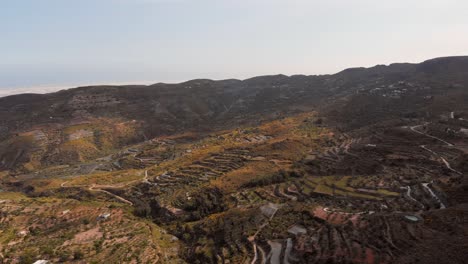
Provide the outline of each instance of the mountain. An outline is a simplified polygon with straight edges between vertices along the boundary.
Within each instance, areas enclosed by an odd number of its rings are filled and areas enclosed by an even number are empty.
[[[423,116],[425,111],[445,112],[455,104],[464,110],[466,100],[464,87],[468,81],[468,66],[467,57],[436,58],[419,64],[392,64],[388,66],[379,65],[371,68],[360,68],[348,69],[334,75],[314,76],[287,76],[281,75],[256,77],[242,81],[236,80],[194,80],[178,84],[156,84],[148,86],[104,86],[82,87],[44,95],[30,94],[17,95],[0,98],[0,127],[2,143],[6,152],[0,154],[1,166],[10,169],[31,160],[31,149],[44,152],[37,156],[38,163],[54,164],[53,153],[61,153],[61,147],[71,138],[82,137],[74,133],[84,132],[92,138],[85,148],[88,153],[84,156],[79,153],[72,153],[68,161],[93,158],[123,146],[157,136],[174,134],[187,131],[205,133],[216,130],[233,128],[240,125],[252,124],[321,107],[328,108],[327,112],[343,125],[348,125],[351,115],[358,127],[364,122],[375,122],[384,118],[418,114]],[[138,130],[130,133],[119,131],[110,137],[109,142],[103,143],[99,135],[105,135],[110,131],[102,131],[98,124],[103,122],[124,128],[129,131]],[[426,102],[424,96],[436,96],[435,100],[450,100],[450,103]],[[405,92],[402,100],[392,100],[391,97],[401,97],[399,88]],[[47,151],[40,146],[47,145]],[[90,131],[96,134],[91,137]],[[104,130],[110,130],[108,125]],[[34,133],[34,139],[29,138]]]
[[[146,86],[93,86],[70,89],[48,94],[23,94],[0,98],[0,191],[0,201],[7,209],[0,219],[4,232],[0,233],[0,257],[2,261],[18,262],[41,258],[59,262],[82,263],[109,261],[113,263],[161,262],[182,263],[463,263],[466,258],[467,229],[468,181],[465,176],[468,170],[468,57],[446,57],[429,60],[419,64],[400,63],[348,69],[332,75],[261,76],[245,80],[194,80],[177,84],[157,84]],[[50,246],[39,247],[50,237]]]

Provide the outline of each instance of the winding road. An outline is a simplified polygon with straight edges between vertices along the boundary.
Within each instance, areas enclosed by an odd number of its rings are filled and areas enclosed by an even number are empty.
[[[408,198],[417,203],[423,208],[424,208],[424,205],[413,197],[411,194],[411,187],[409,186],[405,186],[407,187],[401,187],[402,189],[406,189],[407,191],[407,193],[406,193],[408,197]]]
[[[251,243],[254,250],[254,257],[252,261],[251,260],[251,264],[255,264],[258,258],[258,255],[257,248],[261,250],[260,251],[262,255],[262,263],[264,263],[266,262],[265,253],[260,247],[258,247],[255,241],[256,236],[260,233],[263,228],[265,228],[274,217],[279,208],[280,207],[276,207],[275,206],[274,211],[267,221],[260,226],[255,233],[255,234],[247,238]],[[270,243],[270,241],[267,242]],[[271,260],[270,263],[272,263]]]
[[[143,179],[142,180],[143,183],[151,184],[150,183],[148,179],[148,170],[145,170]]]
[[[461,173],[461,172],[454,169],[453,169],[447,160],[441,156],[442,157],[440,157],[443,162],[448,169],[460,175],[463,175],[463,173]]]
[[[102,188],[114,189],[121,188],[127,186],[136,182],[137,181],[132,181],[120,186],[110,185],[99,185],[95,184],[87,185],[75,185],[69,186],[66,184],[70,181],[66,181],[62,183],[61,183],[60,187],[63,188],[84,188],[88,187],[89,192],[90,191],[99,192],[105,193],[131,206],[133,206],[133,202],[130,201],[120,196],[105,190],[101,189]],[[144,177],[141,179],[141,182],[151,184],[148,180],[148,170],[145,170]]]
[[[257,247],[260,252],[261,257],[262,259],[261,264],[266,264],[266,254],[264,250],[262,249],[263,248],[257,245]]]
[[[254,256],[253,261],[252,259],[251,264],[255,264],[257,260],[258,256],[257,251],[257,245],[254,241],[252,244],[253,244]]]
[[[89,187],[88,186],[89,185],[77,185],[67,186],[65,185],[69,182],[67,180],[60,185],[62,189],[63,188],[80,188],[88,187],[88,191],[101,192],[102,192],[114,197],[115,198],[123,202],[132,206],[133,204],[132,202],[122,197],[112,193],[105,190],[99,189],[102,188],[116,188],[116,186],[108,185],[101,185],[91,184]]]
[[[421,145],[420,147],[426,150],[439,157],[446,167],[450,170],[458,174],[463,175],[462,173],[452,168],[449,162],[441,155],[430,149],[425,146],[427,145]],[[446,144],[447,146],[452,147],[455,145],[442,139],[428,134],[417,130],[417,128],[422,126],[424,125],[417,125],[415,126],[411,126],[410,128],[412,131],[437,140]],[[423,124],[425,125],[429,124],[427,123]]]
[[[422,185],[431,195],[438,203],[439,201],[440,207],[440,209],[445,209],[446,207],[440,199],[432,190],[428,185],[431,183],[422,183]]]
[[[415,129],[424,125],[425,125],[429,124],[427,123],[422,125],[411,126],[410,128],[412,131],[426,136],[437,140],[442,142],[448,145],[449,146],[454,146],[454,145],[440,138],[424,133],[417,130]]]
[[[461,172],[456,170],[452,168],[449,162],[443,157],[439,154],[432,150],[428,148],[424,145],[421,145],[420,147],[430,152],[434,155],[439,157],[439,158],[444,164],[448,169],[460,175],[464,175]]]
[[[452,168],[449,162],[441,155],[430,149],[425,146],[427,145],[421,145],[420,147],[428,151],[434,155],[439,157],[439,158],[449,170],[456,173],[460,175],[464,174]],[[411,126],[410,128],[412,131],[437,140],[444,143],[449,147],[453,147],[454,145],[440,138],[418,131],[417,128],[422,126],[423,125],[419,125],[415,126]],[[422,183],[422,185],[431,195],[440,205],[441,210],[446,208],[446,207],[438,196],[434,193],[432,189],[428,186],[431,183]],[[408,195],[412,200],[416,200],[410,196],[410,188],[408,185]],[[423,124],[427,126],[428,123]]]
[[[269,246],[270,244],[271,250],[269,255],[267,258],[269,257],[270,259],[270,263],[273,264],[281,264],[280,257],[282,249],[282,244],[278,242],[274,241],[268,241]]]
[[[93,191],[102,192],[112,196],[117,199],[121,201],[130,205],[131,206],[133,206],[133,202],[130,201],[122,197],[105,190],[99,189],[100,188],[96,189],[95,190],[96,186],[97,185],[93,184],[88,188],[88,190]],[[109,188],[112,186],[99,186],[102,188]]]

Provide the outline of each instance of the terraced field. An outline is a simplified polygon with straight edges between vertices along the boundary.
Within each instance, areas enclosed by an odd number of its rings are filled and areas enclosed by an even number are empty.
[[[171,236],[149,221],[142,221],[131,214],[126,208],[119,205],[100,202],[80,202],[73,199],[43,198],[35,199],[12,193],[0,193],[2,209],[0,220],[1,229],[0,238],[1,244],[0,248],[2,261],[6,263],[16,263],[17,259],[22,263],[28,263],[40,258],[47,259],[58,262],[80,262],[84,258],[91,262],[105,259],[113,263],[121,261],[151,263],[159,259],[164,262],[162,258],[166,258],[168,263],[177,262],[177,253],[178,245],[172,242]]]
[[[179,168],[175,171],[170,171],[156,177],[147,184],[164,187],[179,185],[181,183],[190,185],[202,182],[208,182],[210,179],[218,177],[226,173],[239,168],[242,167],[246,160],[250,158],[248,149],[229,149],[221,153],[215,153],[204,159],[193,163],[185,167]]]
[[[176,262],[199,263],[396,263],[401,259],[415,258],[406,254],[410,250],[418,250],[414,256],[435,244],[438,237],[447,237],[447,231],[435,228],[429,219],[436,219],[439,210],[454,211],[453,188],[464,177],[456,162],[464,152],[456,145],[450,146],[441,141],[412,130],[410,126],[397,126],[369,135],[360,131],[344,133],[316,123],[317,113],[308,113],[264,123],[255,128],[249,127],[206,135],[184,135],[148,140],[77,167],[51,167],[37,172],[45,177],[34,178],[27,174],[3,182],[9,189],[27,191],[28,196],[8,200],[2,204],[7,210],[0,222],[6,228],[0,237],[3,260],[14,261],[24,258],[15,247],[32,256],[72,262],[84,257],[89,260],[134,263]],[[41,243],[46,233],[53,238],[49,249],[32,249],[34,244]],[[24,215],[22,222],[13,229],[13,217],[7,215]],[[457,244],[449,244],[447,250],[457,251]],[[30,207],[22,200],[35,199]],[[460,227],[448,221],[447,225]],[[102,219],[108,212],[110,218]]]

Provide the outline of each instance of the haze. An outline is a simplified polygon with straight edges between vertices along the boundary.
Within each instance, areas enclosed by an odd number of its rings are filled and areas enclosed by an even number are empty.
[[[52,0],[19,0],[3,2],[0,11],[0,95],[28,91],[42,92],[60,88],[91,84],[176,82],[196,78],[245,78],[258,75],[282,73],[287,74],[314,74],[333,73],[348,67],[363,66],[395,62],[417,62],[438,56],[465,55],[468,47],[468,2],[452,0],[436,1],[384,1],[356,0],[352,1],[248,0],[227,1],[213,0],[86,0],[74,1]]]

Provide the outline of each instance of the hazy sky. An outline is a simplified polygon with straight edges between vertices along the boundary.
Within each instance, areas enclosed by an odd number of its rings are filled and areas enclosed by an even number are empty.
[[[307,0],[23,0],[6,0],[0,2],[0,94],[12,89],[62,87],[91,84],[118,83],[145,83],[182,81],[195,78],[243,78],[267,74],[310,74],[333,73],[348,67],[365,66],[395,62],[419,62],[433,57],[468,54],[468,0],[462,0]]]

